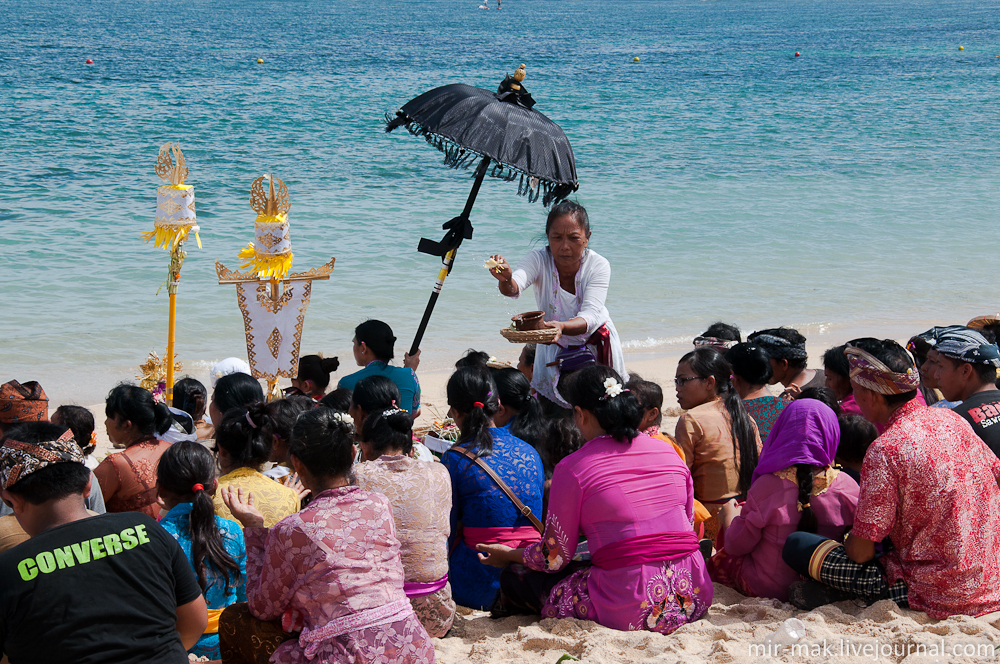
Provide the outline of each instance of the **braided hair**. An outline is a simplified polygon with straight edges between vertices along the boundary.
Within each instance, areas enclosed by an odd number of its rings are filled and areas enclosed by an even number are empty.
[[[190,377],[186,377],[179,380],[174,384],[172,406],[176,408],[185,411],[195,420],[203,420],[206,412],[208,395],[206,388],[200,381]]]
[[[798,532],[816,533],[818,525],[817,517],[810,505],[814,473],[817,467],[807,464],[796,464],[796,476],[798,488],[798,503],[801,510],[800,519],[797,528]]]

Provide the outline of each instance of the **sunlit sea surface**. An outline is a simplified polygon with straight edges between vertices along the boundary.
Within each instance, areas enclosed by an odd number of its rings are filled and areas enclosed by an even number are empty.
[[[440,153],[405,132],[383,133],[383,116],[429,88],[457,81],[491,88],[523,61],[537,108],[565,128],[575,151],[580,183],[577,199],[591,211],[594,248],[614,266],[608,306],[630,353],[668,353],[719,318],[751,329],[784,324],[837,342],[858,331],[900,336],[1000,309],[996,279],[1000,208],[1000,2],[978,1],[504,0],[502,11],[478,9],[479,0],[359,1],[77,1],[6,1],[0,67],[0,303],[0,379],[41,379],[52,396],[93,402],[166,341],[167,295],[155,293],[165,278],[168,255],[138,238],[154,224],[157,147],[168,140],[182,143],[196,194],[204,250],[190,244],[179,297],[178,357],[191,371],[246,350],[234,287],[217,285],[214,260],[237,267],[236,253],[252,238],[254,215],[248,204],[250,182],[269,170],[289,184],[296,271],[338,258],[332,280],[315,284],[301,350],[339,356],[349,366],[352,327],[371,316],[389,321],[399,338],[398,355],[409,345],[438,270],[437,259],[415,252],[419,237],[441,239],[440,225],[462,210],[471,176],[442,166]],[[498,336],[510,316],[535,304],[502,299],[482,263],[497,251],[514,261],[542,243],[545,209],[516,196],[517,185],[487,180],[473,211],[474,237],[463,245],[423,344],[426,367],[444,367],[472,345],[511,360],[519,350]]]

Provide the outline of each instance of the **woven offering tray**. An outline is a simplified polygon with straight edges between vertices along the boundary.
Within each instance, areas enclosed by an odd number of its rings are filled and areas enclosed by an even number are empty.
[[[551,343],[556,337],[558,330],[555,328],[545,328],[537,330],[519,331],[509,327],[501,329],[500,333],[505,338],[512,343]]]

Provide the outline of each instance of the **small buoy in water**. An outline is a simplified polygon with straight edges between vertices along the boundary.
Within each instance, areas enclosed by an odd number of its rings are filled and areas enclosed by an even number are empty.
[[[794,55],[794,57],[800,57],[800,52],[796,51]]]
[[[637,56],[636,55],[633,59],[634,62],[639,62],[640,60],[641,59]]]
[[[93,64],[93,60],[88,58],[86,61],[86,64]]]
[[[958,50],[962,51],[964,50],[964,46],[959,45]]]
[[[263,59],[259,58],[257,60],[257,64],[263,64]]]

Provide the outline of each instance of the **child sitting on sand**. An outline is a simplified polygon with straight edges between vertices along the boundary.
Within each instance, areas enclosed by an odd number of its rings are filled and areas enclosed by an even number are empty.
[[[850,476],[832,467],[841,434],[837,417],[829,407],[818,400],[803,398],[793,402],[783,410],[772,430],[760,458],[746,502],[741,509],[734,500],[724,506],[721,513],[722,528],[718,542],[719,552],[710,560],[709,571],[713,580],[736,589],[747,596],[767,597],[788,601],[788,586],[800,578],[797,573],[780,559],[786,537],[797,531],[821,534],[832,539],[840,539],[853,522],[859,491],[858,485]]]
[[[772,395],[768,388],[772,373],[769,357],[762,347],[750,342],[736,344],[724,353],[725,358],[732,368],[733,376],[733,385],[743,402],[744,408],[757,425],[761,441],[765,440],[778,417],[788,402]]]
[[[74,405],[63,405],[58,407],[52,415],[49,421],[70,429],[75,439],[80,446],[85,459],[85,465],[92,470],[97,467],[98,463],[93,456],[97,443],[94,417],[89,409]]]
[[[246,554],[242,530],[235,522],[215,516],[212,496],[217,488],[215,459],[210,451],[199,443],[186,441],[173,444],[161,457],[157,469],[157,488],[159,500],[166,512],[159,523],[179,543],[194,571],[208,606],[209,624],[201,638],[188,652],[197,656],[216,660],[220,658],[218,629],[218,618],[224,608],[235,602],[245,601]]]

